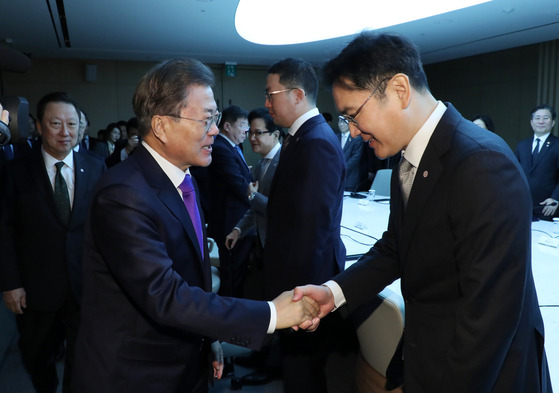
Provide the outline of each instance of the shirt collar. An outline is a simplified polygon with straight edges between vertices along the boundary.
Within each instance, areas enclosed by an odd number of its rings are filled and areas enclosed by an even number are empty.
[[[268,153],[264,158],[267,159],[273,159],[275,156],[277,152],[281,147],[281,144],[279,143],[277,143]]]
[[[304,114],[294,121],[290,128],[289,127],[288,133],[294,136],[298,130],[301,126],[305,122],[309,119],[320,114],[318,110],[319,109],[315,107],[309,111]]]
[[[406,149],[402,151],[402,156],[416,168],[419,166],[422,156],[433,133],[440,120],[444,114],[447,108],[440,100],[435,109],[427,120],[411,140]]]
[[[218,135],[222,137],[231,144],[232,147],[235,147],[236,145],[233,141],[224,134],[220,132]]]
[[[533,143],[535,144],[536,143],[536,139],[539,138],[540,140],[540,147],[544,143],[550,134],[552,132],[548,132],[542,136],[537,137],[534,133]]]
[[[43,146],[41,146],[41,152],[45,163],[45,167],[48,168],[53,167],[57,162],[62,161],[71,169],[73,170],[74,168],[74,163],[73,150],[68,153],[66,157],[62,160],[60,160],[52,156],[44,150]]]
[[[152,156],[173,184],[175,188],[178,188],[185,178],[185,174],[190,174],[189,170],[188,168],[185,172],[164,158],[155,150],[144,141],[141,143]]]

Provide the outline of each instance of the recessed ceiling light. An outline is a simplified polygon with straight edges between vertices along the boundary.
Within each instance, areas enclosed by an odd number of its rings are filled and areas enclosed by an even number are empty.
[[[317,41],[355,34],[366,29],[379,29],[433,16],[487,2],[493,0],[425,0],[421,1],[413,0],[388,1],[368,0],[296,0],[239,0],[235,17],[235,23],[237,31],[241,37],[253,43],[271,45],[280,45],[293,44]]]

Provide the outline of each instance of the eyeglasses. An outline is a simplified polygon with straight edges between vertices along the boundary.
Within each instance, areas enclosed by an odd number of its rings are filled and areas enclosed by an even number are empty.
[[[532,120],[536,121],[540,121],[542,120],[546,122],[552,119],[550,118],[552,117],[546,116],[542,116],[544,117],[538,116],[532,118],[534,119]]]
[[[202,120],[190,118],[174,115],[166,114],[168,115],[162,115],[165,116],[172,117],[181,119],[194,121],[204,123],[206,133],[209,132],[214,124],[217,126],[219,123],[221,119],[222,115],[222,113],[218,111],[213,115]]]
[[[247,137],[249,139],[254,137],[256,138],[260,138],[263,134],[268,133],[272,133],[275,131],[267,130],[265,131],[257,131],[249,132],[251,131],[246,131]]]
[[[342,120],[349,125],[351,123],[355,125],[356,126],[358,126],[358,122],[355,119],[367,103],[371,98],[379,89],[382,85],[385,82],[392,78],[394,76],[392,76],[382,79],[376,88],[375,88],[363,103],[356,111],[356,112],[351,115],[340,115],[338,119]]]
[[[270,101],[271,103],[272,97],[273,95],[288,91],[294,90],[298,88],[288,88],[284,89],[270,92],[266,92],[265,95],[266,100]]]

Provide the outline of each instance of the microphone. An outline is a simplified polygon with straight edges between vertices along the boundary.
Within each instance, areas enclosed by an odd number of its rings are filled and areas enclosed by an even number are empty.
[[[356,185],[350,195],[351,198],[360,199],[366,198],[368,196],[361,194],[360,195],[357,191],[359,188],[368,182],[370,182],[369,181],[368,177],[366,180]]]

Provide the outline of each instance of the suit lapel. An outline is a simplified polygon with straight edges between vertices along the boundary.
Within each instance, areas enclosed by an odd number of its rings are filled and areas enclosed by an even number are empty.
[[[554,140],[553,135],[549,135],[546,140],[541,147],[539,153],[536,157],[531,169],[532,170],[536,167],[550,149],[555,141]]]
[[[199,246],[197,236],[191,220],[186,208],[179,194],[168,177],[153,158],[143,146],[139,146],[134,155],[143,171],[148,181],[153,188],[157,190],[158,196],[162,202],[166,205],[169,210],[180,222],[197,253],[200,262],[203,267],[204,263],[203,253]],[[202,218],[202,211],[200,206],[197,187],[196,186],[197,200],[197,204]]]
[[[443,172],[443,168],[440,157],[446,153],[450,148],[451,139],[460,117],[457,111],[449,104],[447,110],[436,127],[424,152],[417,170],[409,197],[407,206],[400,221],[402,224],[401,231],[401,262],[405,261],[409,245],[414,235],[415,229],[424,211],[424,208],[427,202],[431,197],[438,182]]]

